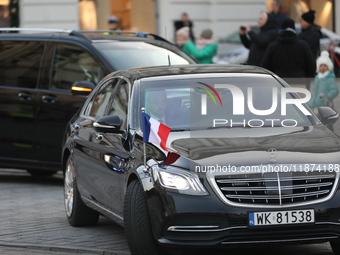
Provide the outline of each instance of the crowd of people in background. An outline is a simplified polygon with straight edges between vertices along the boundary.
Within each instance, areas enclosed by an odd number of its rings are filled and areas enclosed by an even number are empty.
[[[300,20],[301,32],[298,36],[297,34],[294,20],[289,18],[282,8],[282,4],[280,0],[272,0],[272,7],[273,11],[270,13],[261,12],[258,21],[260,32],[257,34],[252,31],[249,26],[241,26],[239,30],[240,37],[243,44],[249,51],[248,64],[263,67],[283,78],[290,78],[288,79],[296,78],[297,83],[303,82],[307,89],[310,90],[310,81],[315,75],[315,85],[311,103],[314,108],[321,106],[327,106],[332,105],[332,100],[339,92],[336,84],[332,66],[323,63],[326,68],[327,65],[327,75],[320,74],[321,69],[317,60],[330,58],[326,55],[327,51],[322,53],[323,54],[319,59],[320,49],[321,27],[314,23],[315,17],[315,11],[311,10],[302,14]],[[320,77],[328,80],[320,83]],[[327,91],[332,91],[329,93],[324,93]]]
[[[184,51],[195,58],[199,63],[204,64],[212,64],[212,59],[215,55],[217,51],[217,44],[213,40],[213,33],[211,29],[206,29],[202,31],[195,45],[195,39],[192,31],[193,23],[188,19],[188,15],[184,12],[182,15],[182,20],[175,22],[176,34],[176,42],[179,47]]]
[[[300,17],[301,34],[297,34],[294,20],[289,18],[285,10],[283,9],[281,0],[271,0],[272,13],[268,13],[263,11],[259,14],[258,23],[260,29],[259,33],[254,32],[249,25],[242,25],[239,29],[239,33],[242,44],[249,49],[249,54],[247,64],[263,67],[283,78],[296,78],[303,82],[309,91],[311,79],[314,77],[314,91],[309,104],[315,112],[318,106],[328,106],[333,107],[333,99],[338,95],[339,91],[333,71],[333,64],[327,51],[323,51],[320,56],[320,39],[322,36],[321,27],[314,23],[315,17],[315,11],[311,10],[304,12]],[[212,38],[213,33],[211,29],[206,29],[202,31],[198,40],[196,42],[193,33],[193,23],[189,19],[187,13],[183,13],[181,21],[175,22],[176,40],[177,45],[190,55],[194,57],[199,63],[206,64],[212,63],[212,59],[217,51],[217,45]]]

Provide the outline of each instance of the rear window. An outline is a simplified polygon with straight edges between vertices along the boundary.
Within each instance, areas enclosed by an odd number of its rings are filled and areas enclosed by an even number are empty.
[[[110,42],[95,42],[94,45],[115,68],[117,70],[153,66],[169,65],[169,58],[171,65],[191,64],[195,64],[194,60],[193,60],[183,52],[179,50],[174,49],[173,45],[170,49],[163,48],[160,44],[159,46],[144,42],[119,42],[115,41]]]

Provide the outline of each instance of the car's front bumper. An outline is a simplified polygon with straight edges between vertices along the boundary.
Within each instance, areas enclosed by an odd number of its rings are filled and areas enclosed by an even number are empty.
[[[261,226],[249,226],[248,221],[248,216],[249,212],[279,211],[278,209],[246,208],[231,206],[225,204],[209,189],[211,196],[193,196],[177,194],[163,191],[156,188],[152,188],[147,191],[147,198],[149,209],[151,223],[155,239],[163,246],[197,247],[208,246],[225,246],[231,244],[244,244],[282,242],[315,242],[332,240],[340,237],[340,192],[337,191],[333,197],[328,201],[311,205],[307,205],[296,207],[283,208],[282,210],[294,210],[313,209],[315,213],[315,223],[310,223],[283,225]]]

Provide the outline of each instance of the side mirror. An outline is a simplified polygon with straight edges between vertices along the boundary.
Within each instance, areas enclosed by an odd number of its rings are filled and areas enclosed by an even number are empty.
[[[119,116],[104,116],[106,117],[102,117],[95,121],[93,124],[94,127],[97,132],[110,133],[122,133],[121,129],[120,131],[121,124],[121,120]]]
[[[319,107],[318,110],[322,123],[326,125],[329,124],[333,124],[338,120],[339,116],[337,112],[333,109],[329,107],[321,106],[323,107]]]
[[[78,81],[74,83],[73,84],[71,90],[73,95],[84,95],[86,96],[90,94],[95,87],[95,84],[89,81]]]

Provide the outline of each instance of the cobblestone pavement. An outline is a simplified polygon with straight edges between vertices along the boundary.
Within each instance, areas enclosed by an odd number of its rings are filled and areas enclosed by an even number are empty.
[[[73,252],[84,253],[88,251],[91,254],[123,254],[130,254],[124,234],[124,229],[106,218],[101,217],[97,226],[76,228],[69,225],[66,219],[63,203],[63,181],[61,173],[51,177],[32,177],[24,171],[14,170],[9,171],[2,169],[0,171],[0,202],[0,252],[1,246],[10,245],[14,248],[21,248],[26,246],[28,250],[49,250],[63,252]]]
[[[101,217],[97,226],[77,228],[70,226],[66,219],[63,203],[63,181],[61,173],[51,177],[32,177],[24,171],[0,169],[0,255],[33,255],[44,254],[48,255],[95,254],[102,254],[125,255],[130,254],[124,234],[124,229],[104,217]],[[304,245],[266,245],[247,247],[242,246],[232,249],[227,252],[219,251],[204,250],[199,252],[188,253],[188,255],[219,254],[238,255],[242,254],[283,255],[289,254],[294,255],[306,254],[315,255],[329,255],[333,254],[328,243],[320,243],[322,244]]]

